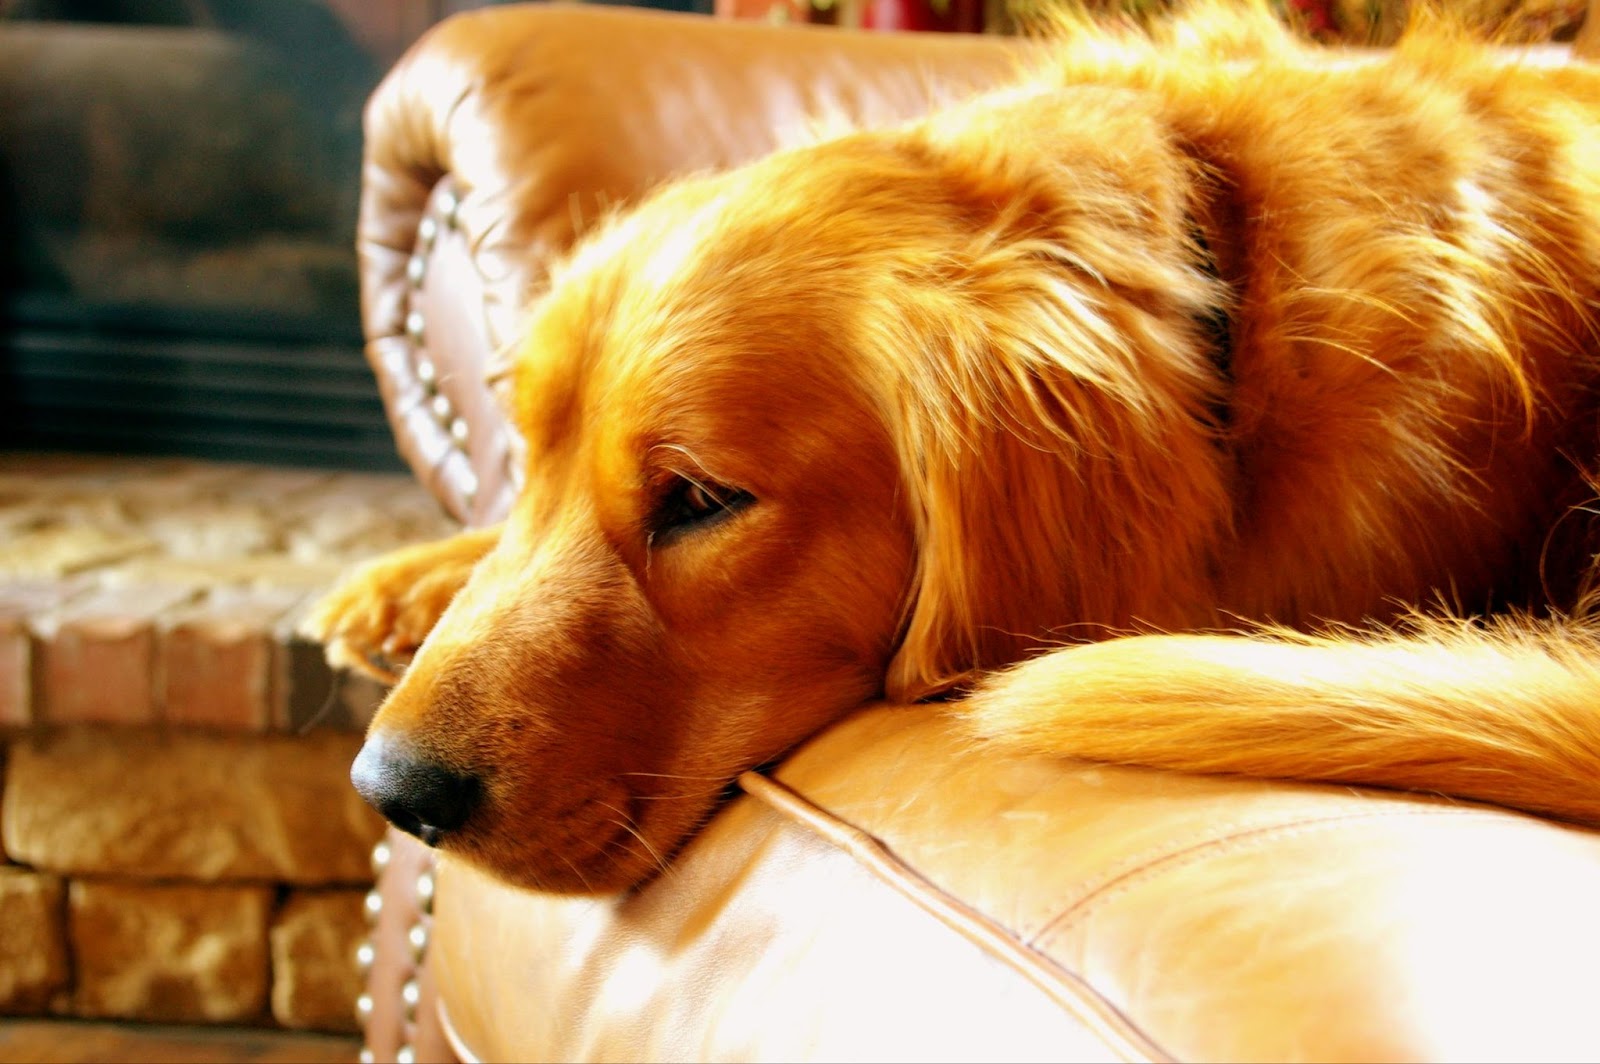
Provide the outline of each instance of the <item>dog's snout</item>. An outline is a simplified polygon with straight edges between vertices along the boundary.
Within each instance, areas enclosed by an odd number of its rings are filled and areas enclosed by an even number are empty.
[[[351,780],[358,793],[396,827],[435,847],[445,836],[464,825],[478,803],[482,786],[475,776],[463,774],[420,755],[376,733],[368,737],[351,767]]]

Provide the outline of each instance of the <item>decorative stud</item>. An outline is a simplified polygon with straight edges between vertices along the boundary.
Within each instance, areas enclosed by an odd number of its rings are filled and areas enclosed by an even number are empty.
[[[359,1023],[364,1026],[370,1022],[374,1010],[373,1000],[370,994],[364,992],[356,999],[355,1012]]]
[[[429,932],[427,927],[420,922],[413,925],[407,933],[407,941],[411,948],[414,963],[420,967],[425,957],[429,938]]]
[[[355,952],[355,963],[360,974],[364,977],[371,971],[376,958],[376,950],[374,945],[370,940],[360,944]]]
[[[464,418],[456,417],[450,424],[449,430],[452,438],[459,447],[465,448],[469,438],[469,426]]]
[[[363,906],[366,919],[369,926],[374,926],[377,922],[383,909],[383,899],[381,894],[377,889],[373,889],[365,895]]]
[[[444,224],[447,228],[454,229],[457,224],[460,205],[460,199],[453,190],[447,189],[440,197],[438,204],[438,209]]]
[[[420,287],[425,279],[426,271],[426,258],[420,253],[411,255],[407,263],[406,271],[407,279],[413,287]]]
[[[420,1001],[420,987],[416,979],[412,978],[406,981],[401,988],[401,999],[407,1023],[414,1023],[416,1018],[416,1011]]]
[[[405,321],[405,328],[407,335],[414,345],[421,346],[424,340],[424,318],[420,310],[412,310],[407,315]]]
[[[388,840],[380,840],[373,848],[371,855],[371,866],[375,880],[380,877],[392,860],[392,850]]]
[[[415,1049],[409,1045],[403,1045],[396,1052],[396,1060],[397,1064],[415,1064],[416,1058]]]
[[[363,1046],[358,1055],[358,1064],[375,1064],[375,1054],[370,1048]]]
[[[432,915],[435,891],[435,883],[433,873],[429,870],[425,870],[418,875],[416,886],[416,895],[420,911],[426,915]]]
[[[448,425],[455,415],[454,407],[449,398],[442,393],[434,395],[430,402],[430,407],[435,417],[441,425]]]
[[[418,230],[418,240],[424,251],[431,249],[438,236],[438,223],[434,215],[428,214],[421,219]]]
[[[433,362],[427,358],[419,357],[416,361],[415,372],[418,380],[430,394],[436,386],[437,380],[437,371]]]

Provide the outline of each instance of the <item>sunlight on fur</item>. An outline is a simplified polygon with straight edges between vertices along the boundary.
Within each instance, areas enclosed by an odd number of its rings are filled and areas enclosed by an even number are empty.
[[[996,744],[1040,753],[1182,769],[1417,789],[1600,825],[1600,682],[1595,631],[1581,618],[1595,558],[1596,292],[1600,271],[1600,72],[1581,64],[1530,63],[1477,46],[1435,18],[1382,57],[1332,54],[1292,40],[1257,11],[1210,3],[1144,34],[1069,20],[1021,84],[900,127],[842,131],[730,172],[676,182],[599,227],[556,272],[514,363],[515,420],[528,445],[526,488],[504,526],[377,561],[328,597],[311,626],[341,662],[416,655],[373,725],[357,785],[395,821],[511,882],[551,890],[617,890],[657,873],[715,806],[721,786],[871,699],[952,699],[947,707]]]

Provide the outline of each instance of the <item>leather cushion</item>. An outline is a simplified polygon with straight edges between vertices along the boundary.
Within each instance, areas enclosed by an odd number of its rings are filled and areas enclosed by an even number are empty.
[[[1370,790],[1195,776],[987,753],[931,707],[877,707],[828,730],[722,812],[662,877],[625,899],[567,899],[519,894],[445,861],[433,957],[458,1050],[480,1059],[1323,1059],[1594,1059],[1600,1050],[1591,1004],[1600,998],[1600,834],[1477,805]]]

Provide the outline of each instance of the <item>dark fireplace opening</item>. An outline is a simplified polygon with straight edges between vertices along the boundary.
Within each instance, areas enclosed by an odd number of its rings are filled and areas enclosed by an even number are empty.
[[[0,0],[0,448],[164,454],[362,469],[401,469],[361,347],[354,242],[360,166],[360,108],[390,58],[349,17],[381,6],[286,0]]]

